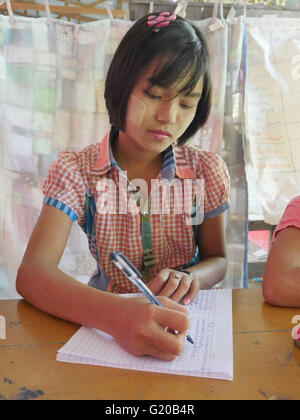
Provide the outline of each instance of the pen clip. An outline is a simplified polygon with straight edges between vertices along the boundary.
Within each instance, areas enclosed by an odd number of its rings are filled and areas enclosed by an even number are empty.
[[[125,255],[118,251],[111,254],[113,258],[119,257],[120,258],[133,270],[138,277],[142,280],[142,274],[140,272],[131,262]]]

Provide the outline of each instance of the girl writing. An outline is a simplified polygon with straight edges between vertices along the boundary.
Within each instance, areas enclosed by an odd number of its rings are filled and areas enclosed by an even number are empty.
[[[151,355],[164,360],[172,360],[182,352],[189,327],[188,311],[179,301],[187,304],[194,299],[199,289],[209,289],[222,280],[227,270],[223,214],[228,207],[229,179],[226,165],[218,155],[185,146],[185,142],[206,122],[210,112],[212,91],[209,70],[209,57],[206,42],[197,28],[181,17],[164,13],[145,16],[135,23],[122,40],[113,58],[106,79],[105,98],[112,128],[101,142],[89,146],[78,152],[63,152],[52,164],[43,186],[44,200],[42,211],[32,234],[17,276],[17,290],[28,301],[43,311],[61,318],[102,330],[112,335],[126,350],[135,355]],[[97,262],[97,268],[88,285],[76,281],[58,268],[73,222],[77,221],[87,235],[91,252]],[[165,309],[151,304],[144,297],[123,298],[122,293],[136,292],[135,288],[110,259],[110,253],[119,250],[143,273],[143,279],[164,305]]]

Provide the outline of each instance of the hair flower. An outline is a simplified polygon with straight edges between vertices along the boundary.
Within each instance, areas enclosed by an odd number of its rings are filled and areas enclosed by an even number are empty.
[[[153,15],[148,16],[148,24],[150,27],[155,26],[154,31],[158,31],[160,29],[156,29],[158,28],[167,26],[170,22],[176,20],[176,15],[172,14],[171,16],[169,12],[161,12],[159,16]]]

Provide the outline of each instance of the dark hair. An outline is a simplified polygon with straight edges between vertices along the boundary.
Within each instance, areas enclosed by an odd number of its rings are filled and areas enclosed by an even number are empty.
[[[111,124],[121,131],[125,131],[127,106],[130,95],[143,70],[159,57],[163,58],[161,65],[150,80],[153,85],[168,87],[180,80],[189,80],[181,90],[188,94],[193,90],[199,80],[203,75],[203,89],[193,121],[178,140],[178,144],[184,144],[207,120],[210,113],[212,90],[209,67],[209,56],[207,44],[201,32],[192,24],[179,16],[164,27],[159,27],[156,32],[154,27],[150,27],[147,23],[149,14],[137,21],[125,35],[121,41],[114,55],[107,75],[104,94]],[[159,13],[154,13],[150,15],[159,15]]]

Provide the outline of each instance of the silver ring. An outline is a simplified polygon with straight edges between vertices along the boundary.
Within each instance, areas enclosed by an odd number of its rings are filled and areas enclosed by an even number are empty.
[[[174,276],[176,279],[181,279],[182,277],[179,273],[175,273]]]

